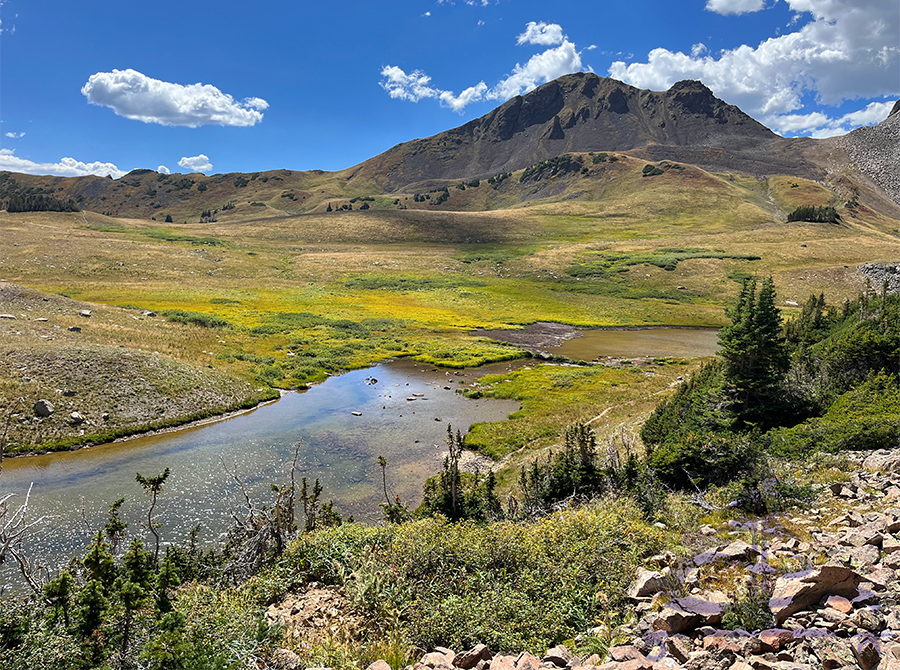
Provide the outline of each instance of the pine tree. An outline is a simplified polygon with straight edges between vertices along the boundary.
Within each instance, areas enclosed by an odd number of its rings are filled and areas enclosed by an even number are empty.
[[[736,303],[728,313],[733,323],[722,329],[719,334],[720,354],[725,364],[725,377],[736,403],[735,412],[741,422],[747,424],[765,421],[765,415],[779,405],[780,385],[790,364],[782,333],[782,325],[780,313],[775,304],[776,294],[772,277],[764,280],[757,295],[757,281],[755,277],[745,280]]]

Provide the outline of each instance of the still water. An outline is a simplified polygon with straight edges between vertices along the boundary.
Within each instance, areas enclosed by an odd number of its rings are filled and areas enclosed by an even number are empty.
[[[31,553],[52,564],[78,552],[103,523],[109,504],[124,496],[123,517],[140,535],[149,500],[135,481],[136,472],[149,477],[171,468],[155,513],[164,541],[180,542],[199,523],[203,540],[215,539],[228,526],[231,510],[240,513],[241,498],[236,484],[224,470],[223,462],[244,480],[257,505],[270,503],[269,483],[287,483],[295,442],[302,440],[297,477],[320,478],[326,500],[334,499],[340,512],[363,521],[376,521],[381,518],[382,484],[376,458],[383,454],[388,461],[388,491],[415,507],[421,500],[422,483],[440,469],[448,423],[465,433],[471,423],[502,420],[519,408],[515,401],[469,400],[454,392],[484,374],[507,371],[523,363],[503,363],[455,373],[408,361],[395,361],[334,377],[304,393],[293,393],[251,412],[205,426],[65,453],[5,460],[0,482],[0,492],[15,492],[22,497],[34,481],[29,516],[49,515],[51,519],[29,546]],[[0,585],[10,577],[8,571],[0,575]]]
[[[682,328],[650,328],[646,329],[627,330],[613,329],[580,331],[582,336],[567,340],[558,347],[550,350],[555,354],[563,355],[575,360],[591,360],[607,356],[622,357],[663,356],[669,357],[708,356],[714,355],[718,348],[718,331],[714,329]]]

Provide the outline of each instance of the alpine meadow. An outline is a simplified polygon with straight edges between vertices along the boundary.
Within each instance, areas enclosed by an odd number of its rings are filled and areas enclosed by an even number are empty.
[[[657,46],[645,59],[576,44],[557,24],[530,21],[515,46],[545,48],[496,84],[444,90],[448,72],[403,65],[400,45],[447,49],[441,32],[419,34],[368,7],[342,17],[308,6],[308,25],[286,8],[263,29],[248,6],[246,31],[272,30],[271,46],[252,35],[244,59],[220,67],[272,69],[256,79],[267,98],[234,98],[210,84],[176,85],[130,69],[92,74],[80,92],[110,126],[82,132],[111,155],[121,128],[137,127],[133,149],[153,147],[147,126],[167,143],[199,137],[225,154],[229,136],[285,121],[284,89],[316,84],[323,111],[351,89],[358,109],[322,114],[369,114],[367,143],[390,137],[382,104],[404,119],[427,105],[451,129],[415,140],[412,120],[402,142],[349,168],[215,172],[206,154],[181,158],[185,173],[66,160],[51,164],[0,151],[0,670],[110,669],[551,670],[898,670],[900,661],[900,113],[896,6],[855,10],[843,0],[810,10],[803,4],[709,0],[696,21],[743,21],[761,31],[767,12],[795,18],[756,46],[729,47],[716,35],[676,53]],[[283,60],[284,22],[344,45],[347,30],[382,61],[378,104],[348,76]],[[437,1],[417,19],[479,14],[478,30],[494,30],[513,3]],[[40,131],[40,103],[25,126],[16,100],[4,112],[4,137],[14,143]],[[811,47],[804,59],[767,51],[835,29],[832,61]],[[328,136],[337,159],[369,145],[350,129]],[[29,23],[6,8],[0,30],[5,50]],[[233,22],[210,16],[201,41],[235,39]],[[22,91],[18,66],[10,66],[4,102]],[[234,162],[283,161],[280,152],[240,159],[241,141],[234,140]],[[305,146],[282,127],[270,150]],[[160,17],[147,16],[147,33],[161,37]],[[610,58],[608,77],[592,72],[601,56]],[[883,65],[894,88],[875,87]],[[365,31],[398,33],[391,44]],[[663,22],[646,15],[654,40]],[[186,22],[206,20],[186,6]],[[862,46],[840,57],[852,37]],[[174,57],[158,52],[159,71]],[[459,56],[459,75],[473,64]]]

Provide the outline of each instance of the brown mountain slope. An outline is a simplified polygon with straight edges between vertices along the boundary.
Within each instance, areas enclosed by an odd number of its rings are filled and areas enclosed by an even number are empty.
[[[619,81],[587,73],[569,74],[510,100],[481,118],[431,137],[403,143],[356,166],[337,172],[276,170],[257,173],[162,175],[150,170],[135,170],[119,179],[92,177],[69,178],[0,173],[0,202],[14,194],[46,194],[75,199],[82,208],[105,214],[178,223],[277,217],[326,212],[329,208],[390,210],[414,208],[484,211],[559,196],[564,188],[536,189],[522,174],[504,181],[502,188],[494,186],[491,197],[456,196],[441,199],[438,192],[464,181],[524,170],[571,152],[583,164],[591,161],[586,152],[620,152],[645,161],[669,161],[697,166],[709,172],[739,173],[756,177],[783,175],[832,184],[846,201],[871,192],[875,209],[887,194],[890,209],[900,202],[900,180],[895,160],[900,114],[893,114],[877,127],[860,129],[841,139],[782,138],[735,107],[718,99],[699,81],[681,81],[664,92],[637,89]],[[565,197],[585,200],[597,196],[595,187],[573,188]]]
[[[588,73],[576,73],[554,80],[525,95],[513,98],[488,114],[459,127],[434,136],[404,143],[358,166],[351,175],[372,177],[387,192],[429,180],[488,176],[525,167],[566,152],[623,151],[645,148],[649,158],[684,161],[709,169],[728,169],[757,174],[776,173],[815,177],[821,172],[791,148],[796,141],[783,139],[735,107],[719,100],[700,81],[680,81],[664,93],[638,89],[618,81]]]

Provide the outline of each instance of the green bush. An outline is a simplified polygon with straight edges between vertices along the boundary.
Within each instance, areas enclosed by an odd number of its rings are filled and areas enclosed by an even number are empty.
[[[828,206],[820,206],[804,205],[798,207],[789,214],[787,218],[787,222],[801,221],[831,223],[840,223],[840,217],[834,207]]]
[[[231,323],[224,319],[215,315],[197,312],[181,310],[162,310],[160,313],[164,315],[169,321],[210,328],[226,328],[231,327]]]
[[[880,372],[871,374],[861,385],[841,395],[828,409],[822,417],[811,418],[791,428],[780,428],[770,432],[771,448],[775,453],[793,456],[807,455],[813,451],[837,452],[849,449],[864,450],[895,448],[900,440],[900,386],[895,376]]]
[[[633,504],[619,500],[553,515],[532,523],[501,522],[486,524],[465,521],[453,524],[441,516],[377,529],[349,524],[303,536],[288,552],[281,564],[257,581],[261,595],[284,592],[308,579],[343,585],[357,606],[374,620],[402,611],[400,625],[411,643],[429,649],[439,645],[459,649],[483,642],[493,649],[528,650],[538,653],[588,628],[612,606],[623,601],[625,591],[641,558],[661,549],[661,534],[644,522]]]

